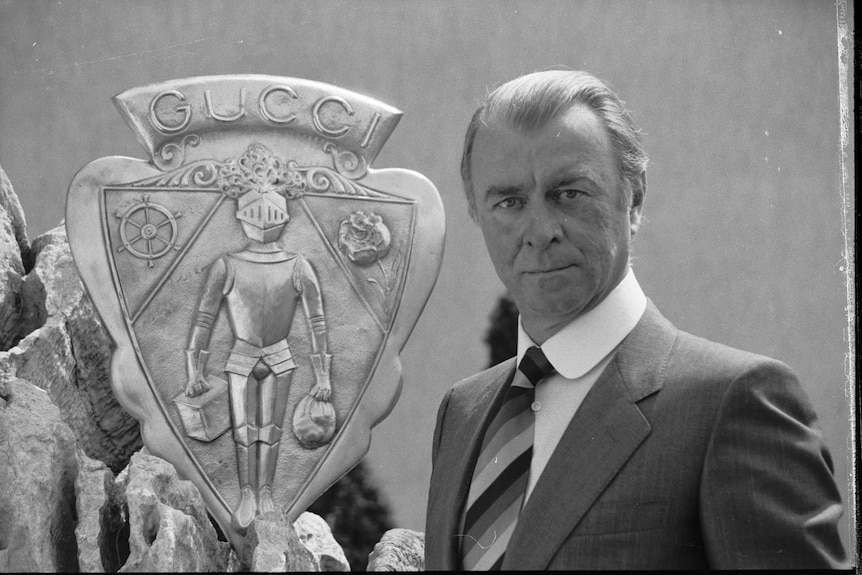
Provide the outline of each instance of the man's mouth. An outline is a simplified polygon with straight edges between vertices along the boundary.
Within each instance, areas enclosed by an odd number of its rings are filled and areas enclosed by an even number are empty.
[[[540,268],[533,270],[529,270],[524,273],[531,274],[547,274],[565,270],[576,267],[576,264],[563,264],[565,265],[553,266],[549,266],[544,268]]]

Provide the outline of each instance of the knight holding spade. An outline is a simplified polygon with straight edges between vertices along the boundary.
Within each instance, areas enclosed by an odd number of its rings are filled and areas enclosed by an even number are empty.
[[[208,390],[205,370],[210,337],[220,308],[225,303],[234,342],[224,369],[228,377],[231,416],[241,498],[231,516],[232,526],[243,533],[255,517],[275,513],[272,490],[292,375],[297,366],[287,340],[297,307],[300,302],[308,324],[315,385],[297,407],[294,416],[294,432],[303,446],[312,448],[328,443],[335,429],[335,414],[331,404],[330,367],[331,363],[320,283],[314,269],[302,255],[285,251],[279,241],[289,221],[287,201],[301,194],[301,181],[293,176],[290,164],[284,165],[264,146],[256,144],[237,160],[228,162],[221,169],[220,180],[222,191],[237,202],[236,217],[249,241],[243,250],[220,256],[209,266],[191,329],[186,357],[188,380],[185,393],[191,398]]]

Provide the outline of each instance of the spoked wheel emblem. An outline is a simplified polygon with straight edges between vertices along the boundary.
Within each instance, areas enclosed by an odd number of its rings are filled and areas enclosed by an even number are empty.
[[[118,247],[118,252],[127,251],[136,258],[147,260],[149,267],[154,267],[153,261],[166,255],[171,249],[177,250],[181,248],[176,244],[177,236],[177,218],[181,217],[181,212],[172,213],[165,207],[157,203],[150,202],[149,195],[141,197],[140,203],[132,206],[123,213],[118,212],[114,215],[122,221],[119,227],[122,245]]]

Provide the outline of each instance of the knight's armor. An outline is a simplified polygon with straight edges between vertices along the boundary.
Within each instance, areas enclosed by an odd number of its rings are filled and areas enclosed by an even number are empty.
[[[328,401],[331,393],[329,375],[331,357],[328,353],[322,297],[317,276],[309,263],[301,255],[285,252],[277,241],[288,221],[285,199],[277,193],[252,191],[239,198],[237,217],[252,243],[243,251],[224,255],[210,265],[186,351],[189,379],[186,394],[194,395],[206,389],[205,376],[197,368],[201,352],[207,349],[212,329],[221,305],[225,301],[230,325],[235,339],[224,370],[228,374],[233,435],[237,451],[237,469],[242,498],[232,514],[232,524],[240,531],[245,529],[257,515],[264,515],[275,510],[271,494],[292,372],[296,367],[287,339],[291,329],[298,301],[302,302],[311,337],[311,362],[317,384],[310,393],[315,399]]]
[[[296,368],[287,341],[287,337],[293,321],[297,299],[302,292],[304,281],[316,285],[316,278],[304,258],[281,251],[267,254],[246,251],[222,257],[227,273],[223,293],[226,301],[229,321],[236,340],[224,371],[245,376],[249,375],[260,359],[276,376]]]

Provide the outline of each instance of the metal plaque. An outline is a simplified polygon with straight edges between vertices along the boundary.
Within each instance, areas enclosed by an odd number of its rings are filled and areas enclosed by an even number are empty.
[[[84,283],[116,345],[112,366],[112,387],[122,405],[142,423],[143,440],[151,452],[167,460],[198,487],[213,515],[236,548],[254,517],[283,514],[291,521],[362,458],[369,448],[372,428],[392,410],[402,385],[399,355],[429,296],[440,268],[444,239],[444,213],[438,192],[428,179],[410,170],[369,168],[399,120],[401,112],[374,99],[333,86],[302,79],[254,75],[189,78],[131,89],[113,99],[151,158],[147,161],[124,157],[100,158],[83,167],[71,183],[66,206],[66,226],[73,256]]]

